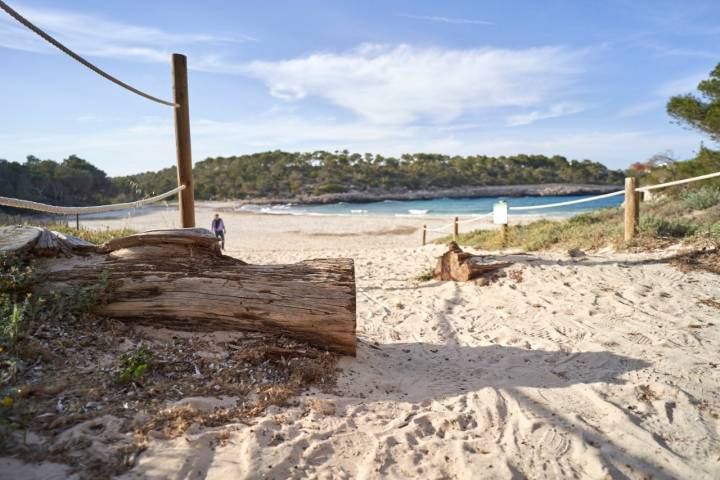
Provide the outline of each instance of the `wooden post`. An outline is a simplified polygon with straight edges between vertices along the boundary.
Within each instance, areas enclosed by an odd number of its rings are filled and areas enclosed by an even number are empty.
[[[427,226],[425,225],[423,225],[422,236],[422,245],[425,246],[426,244]]]
[[[177,176],[178,186],[185,185],[185,189],[179,192],[179,205],[181,224],[183,228],[195,227],[194,196],[194,190],[192,176],[192,162],[190,132],[188,88],[187,75],[187,59],[183,54],[172,53],[173,87],[174,100],[177,105],[174,112],[176,143]]]
[[[79,214],[77,212],[76,215],[76,229],[79,230],[80,228],[79,218]]]
[[[624,237],[625,241],[630,241],[635,237],[639,220],[639,192],[636,191],[638,184],[637,178],[633,177],[627,177],[625,180],[625,201],[624,224]]]
[[[456,241],[457,243],[459,232],[459,227],[458,220],[459,220],[457,216],[455,218],[454,216],[453,229],[453,241]]]
[[[500,232],[502,245],[504,247],[507,241],[508,233],[508,225],[506,222],[505,224],[501,224]]]

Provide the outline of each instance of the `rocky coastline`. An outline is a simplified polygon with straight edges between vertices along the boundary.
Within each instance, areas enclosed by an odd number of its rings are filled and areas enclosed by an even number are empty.
[[[540,184],[534,185],[472,186],[441,189],[374,191],[353,191],[315,195],[303,194],[292,197],[256,197],[238,200],[239,205],[272,205],[292,203],[297,204],[326,204],[342,202],[349,203],[363,203],[390,200],[429,200],[441,198],[474,198],[504,196],[514,197],[529,196],[587,195],[602,194],[615,191],[624,188],[620,185],[576,184]]]

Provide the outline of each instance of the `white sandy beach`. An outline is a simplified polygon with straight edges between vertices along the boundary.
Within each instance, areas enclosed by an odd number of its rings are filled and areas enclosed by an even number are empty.
[[[498,256],[517,262],[508,270],[516,272],[487,285],[415,280],[445,250],[439,245],[420,246],[420,225],[439,226],[449,219],[244,215],[223,213],[228,230],[226,253],[252,263],[287,263],[318,257],[352,257],[355,261],[358,290],[358,356],[343,358],[336,394],[309,392],[298,407],[273,407],[251,425],[229,425],[230,439],[218,444],[214,429],[194,429],[174,440],[153,440],[134,468],[122,478],[276,478],[651,478],[720,479],[720,310],[701,301],[720,298],[720,276],[700,271],[682,272],[661,259],[675,252],[638,255],[603,252],[576,259],[561,253]],[[142,230],[176,226],[175,209],[124,219],[83,221],[84,226],[126,226]],[[213,210],[208,206],[198,208],[198,226],[209,225]],[[14,464],[15,472],[30,475],[30,469]],[[32,478],[47,478],[35,469]]]

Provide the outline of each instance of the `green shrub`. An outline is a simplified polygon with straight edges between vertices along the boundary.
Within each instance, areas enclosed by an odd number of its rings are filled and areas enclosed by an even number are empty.
[[[696,190],[690,190],[683,195],[683,199],[686,205],[697,210],[704,210],[714,206],[720,204],[720,188],[710,186],[706,186]]]
[[[118,375],[118,382],[125,383],[136,382],[140,380],[150,367],[150,363],[154,357],[154,354],[147,345],[142,345],[133,351],[121,355],[120,359],[121,369]]]
[[[649,215],[641,218],[639,229],[641,233],[656,237],[684,238],[692,235],[699,230],[699,225],[691,220],[682,218],[678,219],[665,219]]]
[[[0,347],[13,354],[22,325],[32,313],[30,286],[33,273],[32,267],[29,262],[16,257],[2,256],[0,258]]]

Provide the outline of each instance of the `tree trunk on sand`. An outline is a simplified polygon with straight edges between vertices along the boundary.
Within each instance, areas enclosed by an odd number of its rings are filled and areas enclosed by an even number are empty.
[[[316,259],[288,265],[250,265],[240,260],[221,254],[216,238],[206,229],[185,229],[153,231],[116,239],[98,247],[70,236],[31,227],[0,227],[0,253],[12,253],[36,257],[35,266],[42,280],[37,283],[40,290],[57,290],[96,284],[106,271],[110,275],[108,301],[95,309],[97,314],[171,328],[196,331],[221,330],[246,330],[285,334],[343,354],[356,355],[356,298],[353,259]]]
[[[510,262],[485,262],[482,256],[476,256],[466,252],[463,252],[456,242],[450,242],[448,252],[439,257],[434,272],[434,279],[438,280],[467,281],[472,280],[485,273],[501,269],[513,264]]]

